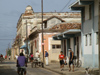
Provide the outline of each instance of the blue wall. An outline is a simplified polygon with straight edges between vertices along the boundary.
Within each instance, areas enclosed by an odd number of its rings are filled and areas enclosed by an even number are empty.
[[[93,55],[91,54],[84,54],[84,63],[83,67],[86,67],[84,68],[89,67],[93,67]],[[95,57],[95,63],[94,68],[98,68],[99,67],[98,58],[98,54],[96,54]]]

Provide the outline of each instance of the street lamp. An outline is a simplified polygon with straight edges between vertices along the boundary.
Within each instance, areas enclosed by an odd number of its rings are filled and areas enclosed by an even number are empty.
[[[41,13],[42,19],[42,44],[43,56],[43,68],[44,66],[44,43],[43,30],[43,0],[41,0],[41,11],[42,15]]]

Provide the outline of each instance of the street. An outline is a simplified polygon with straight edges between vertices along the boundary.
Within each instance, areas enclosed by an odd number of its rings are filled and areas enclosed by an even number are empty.
[[[0,3],[1,7],[0,8],[1,12],[0,13],[0,43],[0,75],[19,75],[23,73],[23,72],[27,75],[100,75],[100,0],[14,0],[1,0]]]
[[[0,61],[0,75],[18,75],[16,71],[17,71],[16,64],[15,62],[11,61],[5,61],[1,63]],[[43,68],[31,68],[30,64],[28,64],[27,71],[27,75],[60,75],[58,74],[53,72],[45,69]]]

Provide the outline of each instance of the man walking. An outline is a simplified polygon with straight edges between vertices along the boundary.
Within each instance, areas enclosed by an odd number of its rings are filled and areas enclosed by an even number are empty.
[[[45,49],[45,54],[46,66],[48,66],[48,57],[49,55],[47,51]]]
[[[70,53],[69,62],[69,71],[71,71],[71,64],[73,64],[73,71],[74,73],[74,69],[73,58],[74,54],[71,48],[69,49]]]
[[[10,57],[9,55],[9,59],[10,61]]]

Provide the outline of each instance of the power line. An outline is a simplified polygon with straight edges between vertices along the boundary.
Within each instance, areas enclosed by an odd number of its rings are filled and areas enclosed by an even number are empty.
[[[61,8],[63,9],[59,12],[62,12],[72,0],[67,1],[69,2],[63,7],[65,8]]]
[[[1,40],[15,40],[13,39],[0,39]]]

